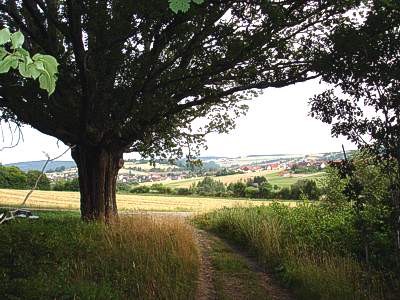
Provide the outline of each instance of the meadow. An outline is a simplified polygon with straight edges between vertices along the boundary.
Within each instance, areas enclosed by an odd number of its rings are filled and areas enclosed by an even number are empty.
[[[155,219],[143,216],[121,217],[118,221],[107,225],[96,223],[86,223],[81,221],[78,213],[38,212],[40,219],[30,222],[26,220],[15,220],[10,224],[0,225],[0,239],[2,243],[0,250],[0,291],[2,299],[193,299],[196,294],[199,259],[193,228],[180,220],[169,218]]]
[[[248,206],[253,206],[270,205],[272,201],[257,201],[238,199],[199,197],[157,195],[117,194],[117,204],[120,211],[177,211],[200,212],[205,212],[225,207]],[[33,208],[41,208],[78,210],[80,207],[79,196],[78,192],[39,191],[38,191],[35,191],[30,197],[27,203],[28,207]],[[28,191],[24,190],[14,190],[0,189],[0,206],[16,206],[20,204]],[[288,205],[294,206],[297,203],[294,201],[283,201]]]
[[[336,212],[330,207],[319,204],[304,204],[291,208],[277,204],[267,207],[239,208],[226,208],[195,217],[194,223],[201,228],[210,231],[252,253],[260,263],[285,285],[293,291],[298,299],[398,299],[400,282],[389,264],[385,267],[383,261],[388,258],[381,256],[387,248],[384,244],[377,252],[381,257],[377,256],[377,266],[367,265],[359,258],[359,253],[363,251],[363,246],[360,242],[362,235],[355,230],[354,215],[350,207]]]

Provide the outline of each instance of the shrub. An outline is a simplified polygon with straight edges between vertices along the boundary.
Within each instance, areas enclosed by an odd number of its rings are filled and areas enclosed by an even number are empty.
[[[149,193],[150,191],[150,187],[149,187],[145,185],[140,185],[136,187],[135,187],[130,190],[130,193]]]
[[[284,187],[282,188],[277,192],[276,197],[280,199],[284,199],[287,200],[291,199],[291,191],[289,187]]]
[[[71,180],[60,180],[55,183],[52,188],[55,191],[78,191],[80,190],[79,185],[79,179],[77,178],[75,178]]]
[[[180,195],[191,195],[192,193],[192,191],[188,188],[177,188],[174,190],[175,194]]]
[[[222,182],[212,179],[214,178],[209,177],[205,177],[202,181],[198,182],[198,183],[195,189],[196,193],[200,195],[213,196],[220,196],[224,194],[226,190],[225,186]]]
[[[162,194],[170,194],[172,193],[172,189],[171,188],[164,185],[160,183],[155,183],[150,186],[150,192],[154,192]]]
[[[47,177],[46,174],[42,174],[42,172],[35,170],[31,170],[26,173],[27,181],[27,188],[32,188],[35,186],[36,182],[40,175],[40,180],[38,181],[37,188],[39,190],[49,190],[51,189],[50,185],[50,181]]]
[[[117,187],[116,185],[117,192],[129,192],[131,188],[131,185],[127,183],[121,182],[117,182]]]
[[[245,196],[245,197],[250,198],[257,198],[259,190],[258,189],[258,188],[251,186],[247,186],[249,187],[246,187],[244,192]]]
[[[314,180],[304,179],[300,179],[302,180],[299,180],[295,183],[291,185],[291,198],[294,199],[300,199],[304,197],[309,200],[318,200],[320,195],[320,190]]]
[[[232,192],[235,197],[244,197],[245,195],[246,184],[240,181],[237,182],[229,184],[227,189]]]

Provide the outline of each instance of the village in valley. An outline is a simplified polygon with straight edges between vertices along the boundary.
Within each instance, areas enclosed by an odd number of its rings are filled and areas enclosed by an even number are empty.
[[[297,173],[314,173],[323,171],[328,163],[342,158],[342,152],[335,152],[333,153],[327,153],[307,155],[290,155],[286,154],[270,155],[253,155],[249,156],[232,158],[224,157],[208,157],[202,158],[202,166],[198,167],[188,166],[184,160],[174,161],[176,162],[159,161],[152,165],[149,161],[143,160],[129,160],[125,161],[124,166],[119,172],[118,177],[118,182],[131,184],[151,182],[166,182],[183,180],[205,176],[219,176],[270,171],[277,172],[279,176],[286,177],[296,176]],[[46,175],[52,182],[56,182],[60,180],[71,180],[78,177],[78,169],[75,167],[66,168],[62,166],[54,169],[50,169],[46,171]]]

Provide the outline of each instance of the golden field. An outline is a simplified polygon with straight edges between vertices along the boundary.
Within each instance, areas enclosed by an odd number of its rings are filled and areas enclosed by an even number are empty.
[[[197,197],[175,196],[125,194],[117,194],[117,203],[119,210],[138,211],[181,211],[204,212],[225,207],[246,206],[254,206],[269,205],[273,201],[256,201],[235,199],[217,198]],[[78,210],[80,207],[78,192],[39,191],[35,191],[30,197],[27,202],[27,206],[32,208],[65,209]],[[21,203],[28,191],[24,190],[16,190],[0,189],[0,206],[16,206]],[[296,202],[284,201],[289,205],[295,205]]]

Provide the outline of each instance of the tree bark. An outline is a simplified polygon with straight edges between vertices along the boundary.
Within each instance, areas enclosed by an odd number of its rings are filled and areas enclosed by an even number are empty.
[[[123,150],[112,150],[102,147],[90,147],[78,145],[72,149],[72,156],[76,163],[78,168],[80,192],[81,214],[82,219],[89,221],[90,220],[107,221],[111,218],[117,216],[116,191],[116,184],[118,172],[123,165]]]

